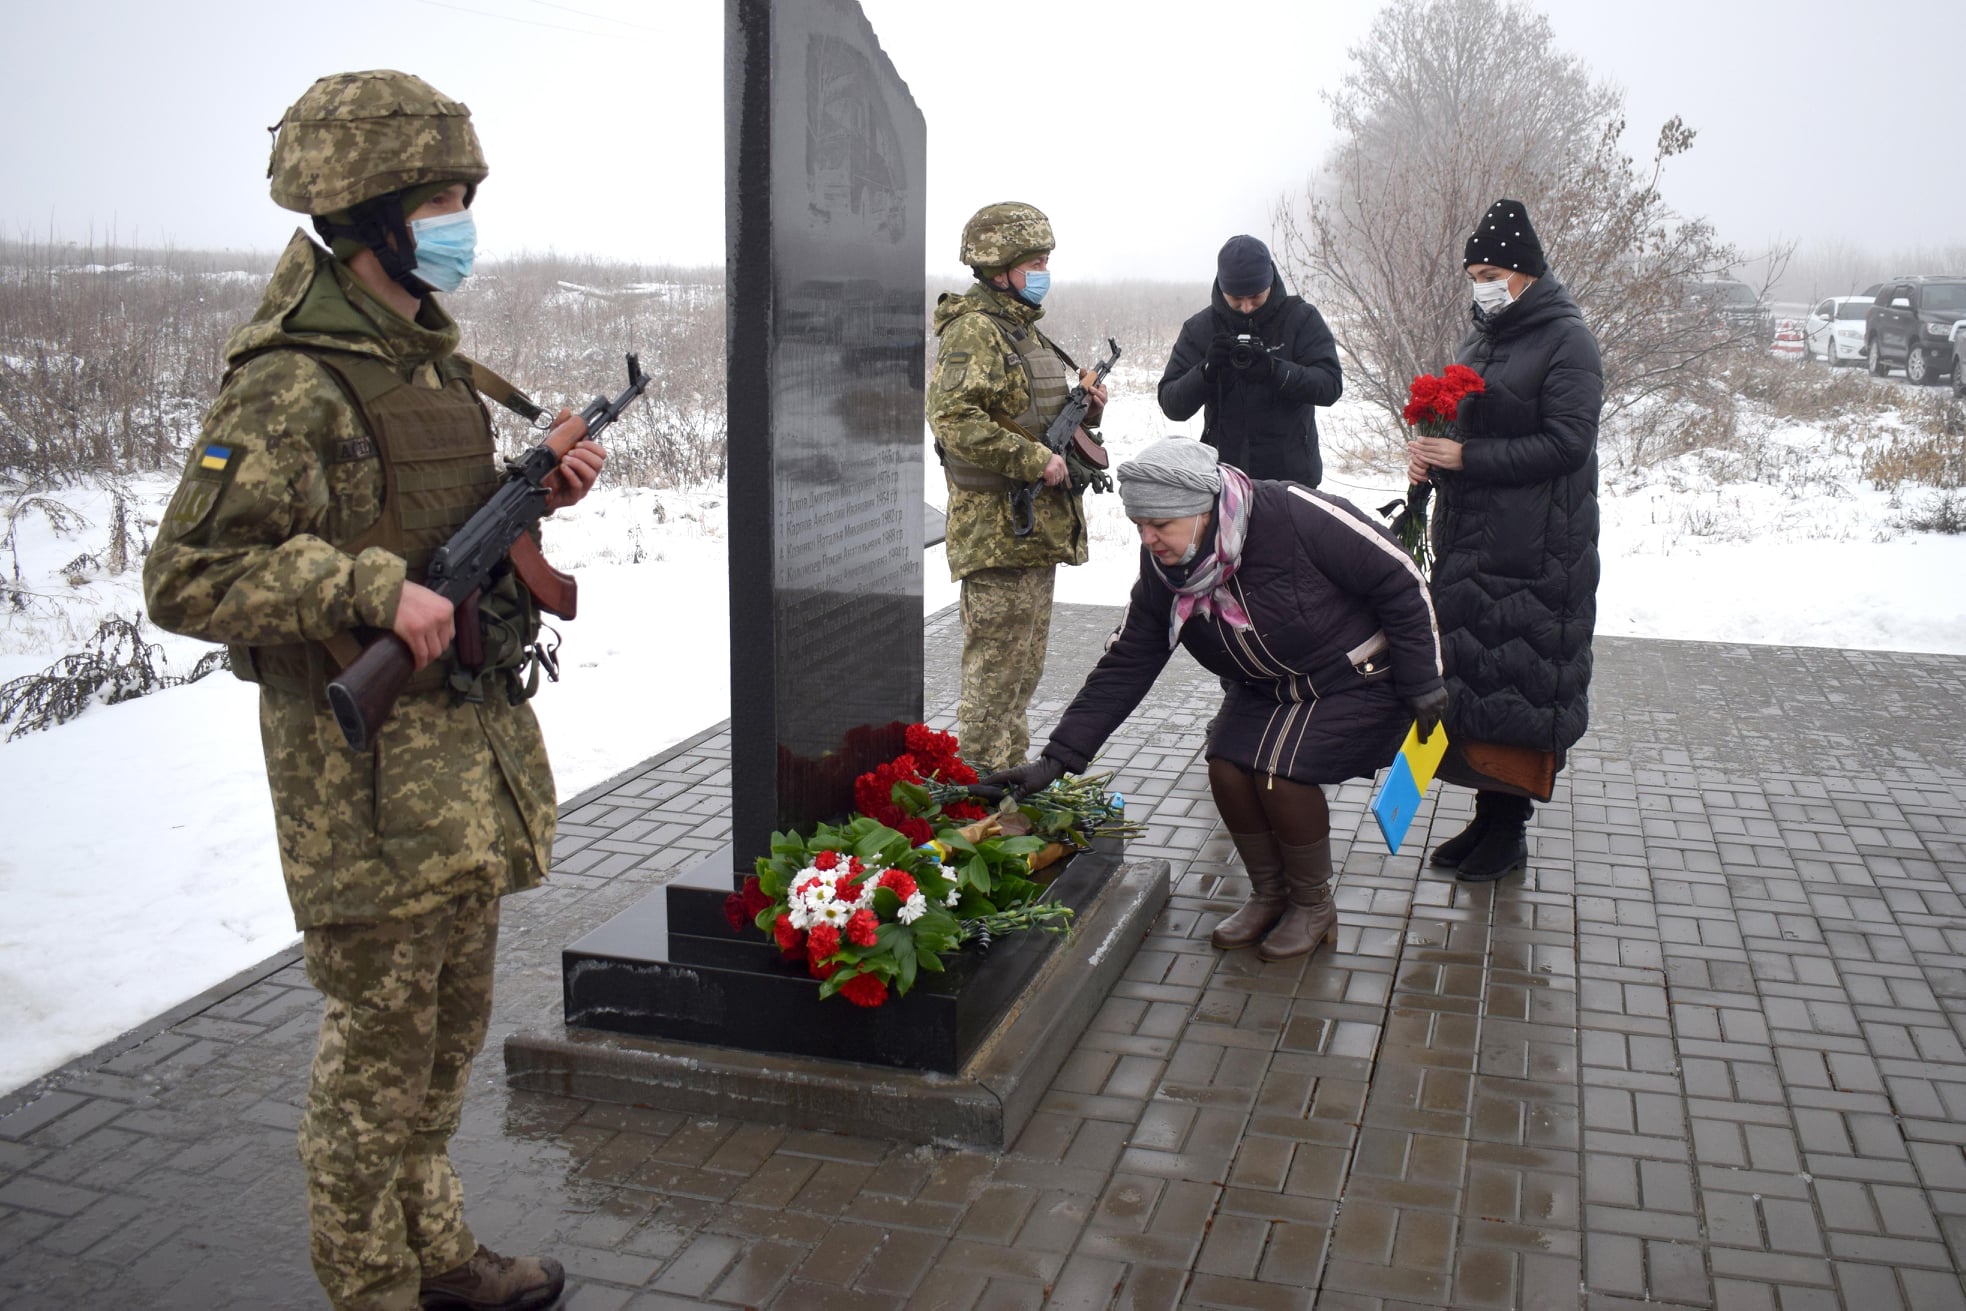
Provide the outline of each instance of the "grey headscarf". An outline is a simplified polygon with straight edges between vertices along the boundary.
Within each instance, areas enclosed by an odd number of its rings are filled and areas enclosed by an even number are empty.
[[[1212,509],[1222,484],[1218,453],[1211,447],[1192,438],[1170,437],[1151,444],[1132,459],[1119,464],[1115,470],[1125,513],[1131,519],[1167,519],[1199,514]]]

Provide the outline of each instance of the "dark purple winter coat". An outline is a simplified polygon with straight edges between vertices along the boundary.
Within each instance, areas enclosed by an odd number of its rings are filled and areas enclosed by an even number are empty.
[[[1455,427],[1464,444],[1462,470],[1435,470],[1432,590],[1446,658],[1449,736],[1558,752],[1573,746],[1587,728],[1596,588],[1599,579],[1596,441],[1604,386],[1598,346],[1573,299],[1554,277],[1533,283],[1518,301],[1469,336],[1458,359],[1482,375],[1487,391],[1462,402]]]
[[[1207,746],[1207,756],[1304,783],[1333,783],[1370,774],[1391,761],[1413,720],[1403,701],[1441,686],[1441,657],[1427,592],[1418,569],[1381,526],[1347,502],[1292,483],[1254,481],[1241,567],[1230,585],[1253,622],[1252,631],[1237,631],[1217,616],[1190,615],[1179,642],[1204,667],[1231,681],[1230,693]],[[1170,657],[1169,628],[1174,593],[1154,569],[1143,547],[1141,572],[1120,625],[1043,752],[1078,773],[1144,698]],[[1213,522],[1203,550],[1213,545]]]

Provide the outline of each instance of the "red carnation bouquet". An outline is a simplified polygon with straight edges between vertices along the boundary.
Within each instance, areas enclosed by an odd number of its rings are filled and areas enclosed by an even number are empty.
[[[1439,375],[1418,375],[1412,381],[1402,418],[1423,437],[1447,437],[1463,398],[1485,392],[1483,377],[1467,366],[1452,363]],[[1405,501],[1396,501],[1380,508],[1380,513],[1390,515],[1389,528],[1424,573],[1430,570],[1431,558],[1426,531],[1428,506],[1432,492],[1431,482],[1410,485]]]
[[[1122,819],[1123,799],[1104,791],[1105,777],[1062,781],[1041,794],[991,812],[966,791],[978,774],[959,757],[956,736],[913,723],[905,728],[906,752],[855,779],[856,815],[841,825],[819,824],[808,839],[794,832],[773,833],[771,852],[724,906],[733,931],[752,925],[822,982],[821,997],[840,994],[856,1005],[870,1008],[911,989],[920,970],[941,971],[943,956],[968,942],[984,946],[998,934],[1033,928],[1062,933],[1072,910],[1049,899],[1036,871],[1097,836],[1125,834],[1138,828]]]

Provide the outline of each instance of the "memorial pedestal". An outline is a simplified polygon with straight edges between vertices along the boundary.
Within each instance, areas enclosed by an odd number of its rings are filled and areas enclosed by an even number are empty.
[[[762,968],[721,915],[721,898],[699,866],[692,885],[650,896],[565,951],[568,1028],[564,1034],[517,1034],[504,1046],[508,1081],[517,1088],[696,1114],[730,1115],[789,1126],[995,1150],[1009,1146],[1135,953],[1169,896],[1166,861],[1126,861],[1112,850],[1076,857],[1058,879],[1058,895],[1078,911],[1070,935],[1022,933],[953,959],[946,979],[924,974],[909,995],[868,1010],[834,997],[822,1002],[804,965]],[[699,916],[713,909],[716,933],[680,932],[709,927]],[[778,955],[754,930],[746,930],[761,949]]]

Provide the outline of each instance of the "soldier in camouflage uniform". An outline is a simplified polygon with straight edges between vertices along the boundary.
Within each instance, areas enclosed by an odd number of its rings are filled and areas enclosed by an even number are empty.
[[[960,582],[964,642],[958,733],[966,760],[983,772],[1022,764],[1029,747],[1027,708],[1045,663],[1056,564],[1082,564],[1089,558],[1082,496],[1091,470],[1048,449],[1040,440],[1050,422],[1065,406],[1076,364],[1037,328],[1054,239],[1047,216],[1028,204],[1009,202],[986,206],[968,221],[962,235],[960,256],[977,278],[965,295],[942,294],[932,317],[940,347],[925,406],[948,483],[946,551],[952,578]],[[1040,484],[1029,535],[1014,535],[1010,493],[1027,484]],[[1106,388],[1093,383],[1085,427],[1097,425],[1106,400]]]
[[[335,1308],[544,1308],[559,1298],[565,1274],[554,1260],[500,1257],[475,1242],[447,1150],[490,1015],[500,896],[538,884],[547,870],[557,817],[552,777],[522,671],[532,660],[538,613],[513,576],[502,578],[483,603],[486,657],[477,669],[458,666],[451,604],[419,583],[431,554],[497,486],[492,429],[469,363],[456,354],[460,331],[430,292],[455,286],[470,265],[469,203],[488,172],[466,108],[404,73],[369,72],[322,78],[286,113],[277,129],[270,172],[275,202],[313,218],[330,251],[297,232],[279,262],[256,316],[227,342],[228,371],[144,570],[148,612],[161,627],[230,646],[234,672],[260,685],[260,723],[282,863],[310,977],[326,1001],[299,1142],[307,1176],[313,1265]],[[326,679],[356,652],[359,630],[392,630],[410,646],[419,670],[367,752],[349,751],[325,702]],[[601,469],[600,448],[582,442],[557,472],[547,504],[562,507],[584,496]]]

